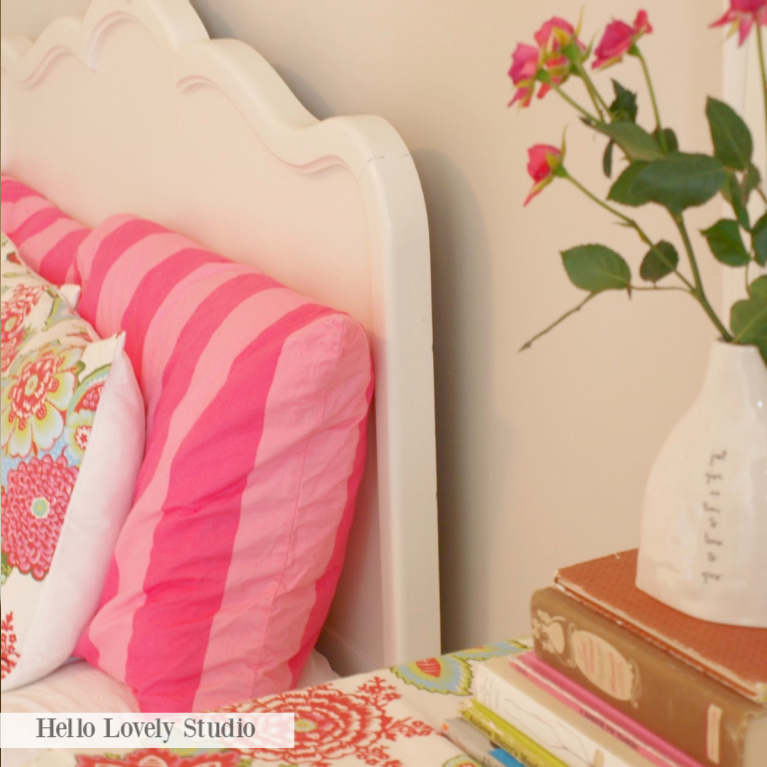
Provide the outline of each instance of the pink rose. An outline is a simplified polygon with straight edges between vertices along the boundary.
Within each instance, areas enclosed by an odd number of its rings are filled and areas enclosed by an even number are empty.
[[[576,35],[575,30],[571,24],[565,20],[558,17],[553,17],[542,24],[541,28],[535,33],[534,38],[541,49],[547,52],[558,52],[568,45],[570,41],[574,39]]]
[[[542,82],[537,97],[542,98],[551,88],[550,83],[561,84],[568,78],[572,70],[573,64],[564,51],[574,41],[581,52],[585,54],[586,48],[577,38],[577,30],[568,22],[558,17],[553,17],[540,27],[533,37],[538,47],[519,43],[512,56],[512,64],[508,73],[517,89],[509,105],[519,102],[522,107],[529,107],[540,72],[545,72],[550,82]]]
[[[565,55],[564,51],[572,42],[576,43],[581,52],[585,52],[586,48],[581,41],[577,39],[577,31],[569,22],[558,17],[552,17],[535,33],[534,37],[539,46],[541,67],[549,75],[551,82],[558,85],[564,82],[570,75],[573,65],[569,58]],[[548,83],[543,83],[538,93],[539,98],[544,97],[551,87]]]
[[[517,89],[513,98],[509,103],[509,106],[520,100],[522,107],[527,107],[532,99],[538,70],[539,50],[533,46],[519,43],[512,55],[512,64],[508,73]]]
[[[652,28],[649,23],[646,11],[642,10],[637,14],[633,27],[622,21],[612,21],[607,27],[595,51],[595,59],[592,65],[593,68],[604,68],[620,61],[625,54],[629,52],[632,47],[642,35],[652,32]]]
[[[562,164],[563,154],[561,150],[551,145],[537,144],[528,149],[528,160],[527,171],[535,183],[523,204],[526,205],[547,185],[553,180],[555,172]]]
[[[745,41],[753,25],[762,26],[767,26],[767,0],[730,0],[730,8],[720,19],[709,26],[713,27],[731,24],[731,33],[738,29],[739,35],[739,46]]]

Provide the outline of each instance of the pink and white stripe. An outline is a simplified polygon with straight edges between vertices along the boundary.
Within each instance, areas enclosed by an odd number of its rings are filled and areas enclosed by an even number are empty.
[[[14,243],[27,266],[55,285],[78,282],[75,272],[75,258],[78,247],[91,230],[70,218],[53,204],[34,190],[11,176],[3,174],[1,180],[1,196],[0,221],[3,231]]]
[[[156,225],[131,216],[110,218],[90,234],[78,250],[77,267],[83,287],[79,310],[102,334],[125,330],[127,350],[146,401],[148,422],[146,452],[137,483],[133,507],[116,546],[98,612],[79,642],[78,652],[111,675],[130,684],[143,711],[202,710],[291,687],[317,637],[335,589],[363,464],[368,406],[372,395],[372,373],[366,333],[353,318],[309,301],[246,266],[233,264]]]

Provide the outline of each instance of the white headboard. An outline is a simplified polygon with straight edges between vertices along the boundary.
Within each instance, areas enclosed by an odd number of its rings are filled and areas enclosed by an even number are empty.
[[[344,674],[436,654],[440,650],[436,488],[429,246],[425,206],[413,161],[400,137],[386,121],[374,116],[340,117],[319,121],[306,111],[266,61],[246,44],[235,40],[212,40],[187,0],[94,0],[83,19],[59,18],[32,44],[27,38],[2,38],[2,168],[48,197],[71,216],[91,226],[113,213],[130,212],[158,221],[235,260],[251,263],[294,289],[354,315],[364,323],[372,343],[376,376],[375,411],[366,473],[342,582],[321,645],[335,669]]]

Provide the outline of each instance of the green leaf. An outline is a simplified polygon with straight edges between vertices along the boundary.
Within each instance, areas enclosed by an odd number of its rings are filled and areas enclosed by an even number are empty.
[[[745,231],[750,231],[750,222],[748,213],[744,199],[743,190],[737,177],[733,171],[728,171],[726,181],[722,188],[722,195],[725,199],[732,207],[739,224]]]
[[[752,191],[757,188],[760,182],[760,173],[757,167],[751,163],[746,170],[743,179],[742,185],[744,202],[747,203]]]
[[[752,231],[752,243],[757,263],[761,266],[767,265],[767,213],[764,213],[755,224]]]
[[[631,206],[638,206],[650,202],[643,190],[637,183],[637,179],[649,163],[637,162],[632,162],[623,170],[611,187],[608,194],[608,199]]]
[[[762,275],[754,280],[748,287],[748,292],[750,297],[759,299],[761,301],[767,303],[767,275]]]
[[[718,261],[729,266],[740,267],[749,263],[750,257],[743,243],[737,221],[726,219],[718,220],[711,228],[702,231],[712,252]]]
[[[673,214],[677,215],[687,208],[703,204],[719,192],[726,179],[726,170],[718,160],[705,155],[695,154],[675,153],[647,163],[631,163],[611,187],[608,198],[617,202],[633,206],[643,205],[648,202],[655,202],[664,206]]]
[[[666,147],[669,153],[677,151],[679,147],[676,135],[672,129],[666,128],[660,131],[656,128],[653,132],[652,135],[658,143],[659,147],[661,144],[659,137],[661,131],[666,143]]]
[[[605,176],[609,178],[612,173],[612,165],[613,149],[615,145],[611,139],[607,144],[603,156],[602,165]]]
[[[679,257],[674,245],[666,241],[662,240],[649,250],[645,256],[640,266],[640,275],[642,279],[655,283],[675,270],[679,261]]]
[[[760,277],[753,281],[749,287],[749,297],[733,304],[730,316],[731,329],[736,343],[755,345],[759,348],[762,357],[767,365],[767,275]]]
[[[578,246],[562,252],[563,263],[570,280],[578,287],[592,293],[597,293],[607,290],[613,290],[630,289],[631,275],[629,266],[621,256],[606,246],[593,244],[589,245]]]
[[[619,145],[630,161],[649,161],[663,158],[664,155],[654,137],[636,123],[628,121],[619,121],[608,124],[597,124],[595,129],[610,137],[615,143]]]
[[[637,108],[636,93],[630,91],[623,87],[620,83],[613,79],[612,82],[615,95],[615,100],[609,105],[609,113],[614,121],[625,120],[635,122],[637,114]]]
[[[753,144],[751,134],[745,122],[729,105],[710,96],[707,101],[706,112],[710,128],[714,149],[714,156],[728,167],[744,171],[750,163],[753,149]]]

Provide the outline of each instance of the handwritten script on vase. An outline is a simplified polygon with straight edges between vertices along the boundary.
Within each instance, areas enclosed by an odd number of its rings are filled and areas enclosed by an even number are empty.
[[[724,575],[722,569],[723,563],[723,555],[726,544],[724,537],[723,512],[723,494],[727,453],[726,449],[719,452],[712,452],[705,475],[705,495],[702,503],[706,521],[703,534],[706,567],[701,574],[705,584],[722,581]]]

